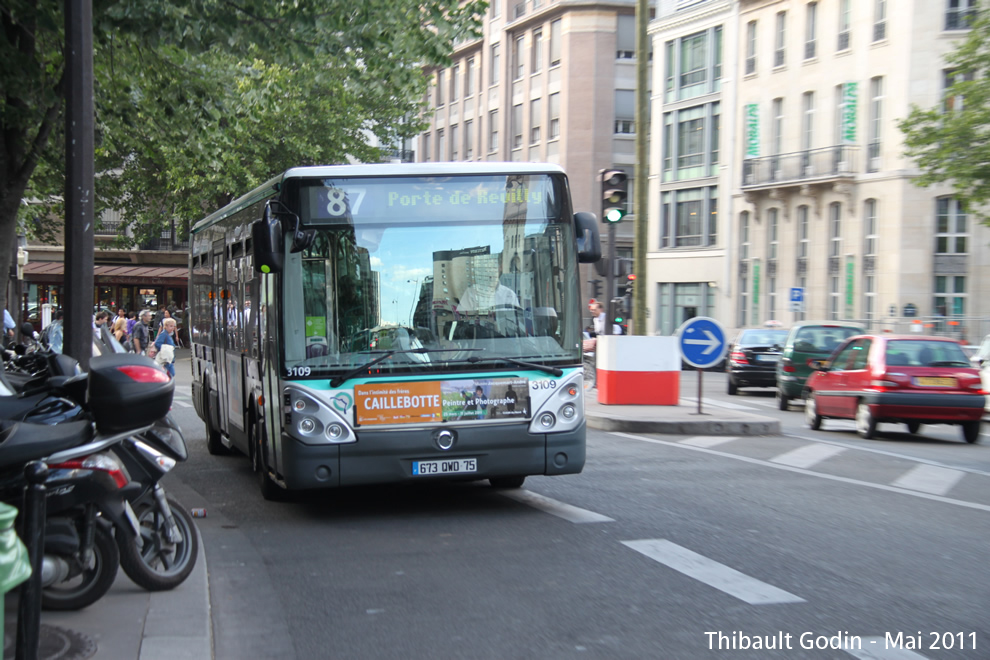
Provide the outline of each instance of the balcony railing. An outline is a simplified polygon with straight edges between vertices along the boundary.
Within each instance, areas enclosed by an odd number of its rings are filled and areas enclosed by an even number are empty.
[[[856,166],[858,147],[851,145],[839,145],[831,147],[744,160],[742,184],[742,188],[769,187],[784,183],[796,184],[851,177],[857,172]]]
[[[124,225],[123,221],[112,221],[102,220],[94,229],[94,235],[103,236],[115,236],[119,234],[123,231]]]

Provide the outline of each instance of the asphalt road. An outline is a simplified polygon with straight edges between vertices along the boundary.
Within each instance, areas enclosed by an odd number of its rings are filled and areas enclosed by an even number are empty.
[[[867,442],[834,421],[822,433],[807,430],[800,408],[781,413],[770,394],[725,395],[724,374],[705,374],[704,411],[715,413],[720,405],[741,405],[783,420],[783,436],[733,439],[589,432],[587,468],[578,476],[530,478],[519,491],[497,491],[481,484],[430,485],[332,491],[281,504],[263,501],[246,458],[208,456],[202,424],[188,402],[188,376],[181,369],[175,412],[190,445],[191,459],[173,473],[198,495],[209,514],[199,522],[208,557],[216,658],[659,658],[663,659],[754,658],[987,659],[990,655],[987,581],[990,529],[990,438],[979,445],[963,445],[956,428],[924,427],[919,437],[898,432]],[[682,374],[686,405],[694,405],[695,373]],[[784,646],[783,653],[751,649],[756,644]],[[900,634],[901,649],[884,648]]]

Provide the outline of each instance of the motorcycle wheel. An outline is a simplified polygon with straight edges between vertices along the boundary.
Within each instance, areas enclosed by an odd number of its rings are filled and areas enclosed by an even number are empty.
[[[166,533],[166,519],[152,496],[135,504],[135,513],[139,522],[143,544],[140,550],[130,534],[117,533],[121,569],[137,585],[149,591],[169,590],[184,582],[194,568],[198,554],[198,534],[191,516],[183,505],[169,495],[167,501],[182,539],[176,543],[169,542]]]
[[[101,525],[95,528],[93,556],[88,565],[83,566],[81,571],[64,581],[43,589],[42,594],[42,608],[49,610],[79,610],[94,603],[104,596],[111,587],[116,577],[119,563],[119,555],[117,546],[109,530]]]

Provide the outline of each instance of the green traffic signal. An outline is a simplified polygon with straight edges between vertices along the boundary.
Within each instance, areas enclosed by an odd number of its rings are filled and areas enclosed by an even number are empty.
[[[608,208],[605,213],[605,221],[608,223],[616,223],[622,221],[625,214],[625,212],[618,208]]]

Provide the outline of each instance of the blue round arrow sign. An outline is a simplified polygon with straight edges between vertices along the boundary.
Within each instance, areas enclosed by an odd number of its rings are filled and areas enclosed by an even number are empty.
[[[683,360],[688,364],[697,368],[707,368],[717,365],[723,358],[728,347],[725,332],[721,325],[714,319],[707,317],[694,317],[681,325],[677,332],[678,342]]]

